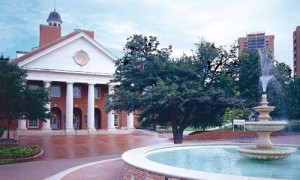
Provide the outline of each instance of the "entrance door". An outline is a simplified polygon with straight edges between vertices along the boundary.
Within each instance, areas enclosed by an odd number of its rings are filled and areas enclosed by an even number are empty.
[[[61,110],[59,108],[55,107],[51,109],[51,114],[52,116],[50,122],[50,126],[52,130],[57,130],[61,129]]]
[[[81,129],[81,110],[78,108],[74,108],[73,113],[73,125],[74,129]]]
[[[94,120],[95,121],[94,124],[96,129],[101,129],[101,111],[97,108],[95,108],[95,113],[94,111],[95,115]]]

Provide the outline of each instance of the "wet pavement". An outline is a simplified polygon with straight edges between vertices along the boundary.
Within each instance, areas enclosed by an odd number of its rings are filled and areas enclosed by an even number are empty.
[[[162,141],[162,138],[152,136],[138,135],[133,135],[123,134],[121,135],[97,135],[83,136],[85,135],[77,136],[46,136],[42,137],[40,136],[32,137],[28,137],[24,136],[19,139],[19,144],[38,145],[45,150],[43,154],[38,160],[53,159],[70,159],[88,157],[92,157],[102,155],[121,154],[129,149],[145,146],[157,143]]]
[[[52,177],[51,179],[62,179],[66,180],[81,179],[92,179],[115,180],[122,179],[124,163],[121,159],[121,155],[126,151],[135,148],[163,143],[169,143],[166,138],[161,138],[156,135],[137,134],[123,135],[107,135],[73,136],[19,136],[19,144],[24,144],[39,145],[44,150],[44,154],[33,161],[13,164],[0,165],[0,179],[10,180],[11,179],[37,180]],[[293,135],[289,136],[272,137],[272,143],[277,144],[300,145],[300,135]],[[233,141],[229,140],[224,142],[232,143]],[[209,141],[214,143],[216,141]]]
[[[161,138],[157,136],[130,134],[123,134],[121,135],[106,135],[74,136],[19,136],[19,144],[35,145],[39,145],[44,151],[43,155],[42,155],[33,161],[29,162],[24,162],[13,164],[0,165],[0,179],[10,180],[11,179],[28,179],[32,180],[39,179],[44,179],[67,169],[92,162],[110,159],[119,158],[125,151],[136,148],[166,142],[167,138]],[[119,159],[118,163],[112,164],[104,169],[102,175],[107,174],[102,178],[95,178],[98,179],[118,179],[122,176],[123,170],[123,162]],[[76,178],[73,175],[72,179]]]

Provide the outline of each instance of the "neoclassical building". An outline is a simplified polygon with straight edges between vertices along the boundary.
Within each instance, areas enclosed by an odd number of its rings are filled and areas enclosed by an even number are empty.
[[[86,30],[76,29],[72,32],[64,36],[61,36],[61,27],[62,21],[59,13],[54,10],[49,16],[47,20],[48,25],[40,25],[39,46],[28,53],[17,51],[17,59],[13,62],[22,68],[27,70],[27,84],[32,88],[43,86],[50,89],[51,102],[47,106],[51,112],[52,118],[44,122],[40,120],[29,120],[19,119],[15,125],[18,130],[26,130],[49,131],[62,130],[67,134],[72,134],[80,131],[84,133],[97,133],[97,129],[131,129],[138,125],[132,113],[128,115],[126,112],[114,112],[106,113],[104,107],[106,95],[112,92],[113,87],[107,84],[114,77],[115,67],[113,62],[117,58],[94,39],[94,32]]]

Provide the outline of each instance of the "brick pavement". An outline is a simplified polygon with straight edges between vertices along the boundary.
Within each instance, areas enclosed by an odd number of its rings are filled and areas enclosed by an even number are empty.
[[[19,141],[20,144],[24,144],[39,145],[44,151],[43,155],[33,161],[13,164],[0,165],[0,179],[11,180],[9,179],[28,180],[26,179],[35,180],[44,179],[67,169],[92,162],[116,158],[121,158],[122,153],[130,149],[166,142],[166,139],[154,135],[140,134],[124,134],[120,135],[102,135],[80,136],[20,136]],[[105,170],[106,174],[112,173],[118,177],[122,174],[122,164],[118,163],[115,168],[107,166],[108,170]]]
[[[56,136],[34,137],[23,137],[19,138],[20,143],[29,144],[39,144],[45,151],[44,155],[34,161],[14,164],[0,165],[0,179],[44,179],[74,167],[79,167],[74,171],[70,171],[61,178],[65,180],[74,179],[92,179],[115,180],[122,179],[124,164],[120,158],[122,153],[130,149],[167,142],[165,138],[160,138],[157,136],[131,134],[133,135],[107,135],[85,136]],[[300,135],[293,135],[289,136],[272,137],[272,143],[277,144],[300,145]],[[94,162],[93,166],[88,164]],[[232,142],[230,139],[228,143]]]

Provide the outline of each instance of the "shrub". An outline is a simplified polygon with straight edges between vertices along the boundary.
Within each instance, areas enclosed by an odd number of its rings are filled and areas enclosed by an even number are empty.
[[[19,145],[21,146],[17,146],[1,147],[0,150],[0,158],[3,159],[10,159],[21,158],[33,156],[39,153],[40,151],[40,150],[39,146],[33,146],[23,145]]]

